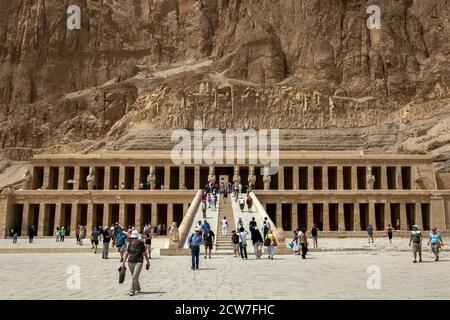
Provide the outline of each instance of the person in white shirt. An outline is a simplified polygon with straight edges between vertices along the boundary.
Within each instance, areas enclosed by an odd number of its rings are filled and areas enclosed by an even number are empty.
[[[247,233],[244,228],[240,227],[242,228],[238,229],[239,231],[238,236],[239,234],[239,242],[241,258],[244,259],[248,259],[247,254],[247,249],[246,251],[247,243]]]
[[[224,217],[224,218],[221,223],[222,223],[222,235],[225,236],[227,235],[228,223],[228,221],[226,217]]]

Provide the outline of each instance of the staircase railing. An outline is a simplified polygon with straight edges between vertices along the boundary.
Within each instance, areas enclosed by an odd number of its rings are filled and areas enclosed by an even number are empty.
[[[179,248],[183,248],[185,244],[191,228],[192,224],[193,223],[201,202],[201,190],[199,190],[193,199],[193,200],[186,213],[179,228],[179,239],[178,246]]]
[[[250,195],[252,197],[253,201],[253,205],[256,209],[258,213],[262,216],[263,219],[267,217],[268,222],[269,221],[272,231],[278,242],[282,242],[285,241],[285,238],[283,230],[281,227],[276,227],[275,223],[271,220],[270,216],[267,213],[265,209],[260,202],[254,193],[255,192],[251,192]]]

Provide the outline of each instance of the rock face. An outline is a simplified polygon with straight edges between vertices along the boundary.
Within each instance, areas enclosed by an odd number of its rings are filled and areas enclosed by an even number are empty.
[[[330,149],[366,148],[388,152],[431,152],[441,159],[449,157],[450,119],[446,114],[450,111],[450,2],[446,0],[400,0],[396,1],[330,0],[129,0],[125,1],[63,0],[16,0],[3,2],[0,18],[0,140],[4,158],[24,159],[33,152],[89,152],[113,145],[128,149],[127,141],[137,141],[136,133],[148,138],[147,148],[165,146],[155,138],[175,128],[192,128],[194,120],[201,120],[206,128],[280,128],[285,130],[285,148]],[[68,6],[73,4],[81,7],[81,30],[68,30],[66,23]],[[381,29],[368,30],[366,8],[375,3],[381,8]],[[355,143],[348,143],[348,137],[354,137]]]

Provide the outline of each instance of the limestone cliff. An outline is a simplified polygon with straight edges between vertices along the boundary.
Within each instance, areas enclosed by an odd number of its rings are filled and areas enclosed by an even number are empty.
[[[2,0],[0,14],[0,140],[4,158],[24,160],[34,152],[88,152],[104,148],[168,148],[167,135],[173,128],[191,128],[195,119],[203,120],[204,126],[224,129],[229,127],[282,128],[285,149],[364,149],[387,152],[434,153],[442,171],[448,167],[450,132],[450,0],[384,0],[374,1],[352,0],[72,0]],[[381,30],[370,30],[366,27],[367,7],[375,3],[382,9]],[[66,7],[76,3],[81,9],[81,30],[68,30]]]

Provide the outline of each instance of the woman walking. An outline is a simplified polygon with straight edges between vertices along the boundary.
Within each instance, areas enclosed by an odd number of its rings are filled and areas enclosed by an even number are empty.
[[[266,237],[265,241],[269,252],[268,259],[274,260],[273,259],[275,252],[275,247],[277,246],[277,242],[275,237],[272,232],[272,230],[269,230]]]
[[[444,244],[440,234],[437,230],[438,229],[434,226],[429,234],[429,239],[428,244],[429,246],[431,242],[431,249],[433,253],[435,256],[435,261],[437,262],[439,259],[439,251],[440,249]]]
[[[151,258],[151,240],[152,242],[151,226],[149,225],[144,228],[144,241],[147,251],[149,258],[150,260]]]
[[[130,297],[134,295],[141,292],[141,287],[139,281],[139,277],[143,266],[143,262],[144,256],[147,262],[146,267],[147,271],[150,266],[148,255],[144,243],[139,239],[140,235],[138,231],[133,230],[130,237],[131,239],[124,257],[122,268],[124,268],[128,258],[128,266],[130,270],[132,277],[132,284],[129,293]]]

